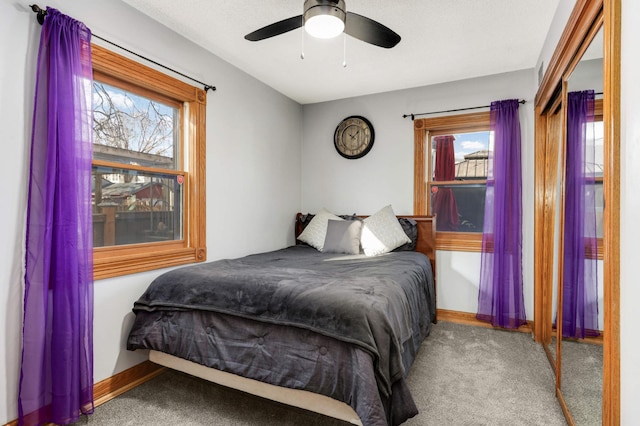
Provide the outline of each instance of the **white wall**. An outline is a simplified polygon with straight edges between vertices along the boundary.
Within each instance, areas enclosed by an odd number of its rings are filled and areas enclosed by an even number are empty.
[[[337,213],[371,214],[387,204],[391,204],[397,214],[413,214],[413,175],[414,147],[413,124],[410,118],[402,118],[403,114],[427,112],[488,105],[491,101],[514,98],[524,99],[528,102],[520,107],[520,117],[522,130],[523,204],[524,217],[523,248],[526,312],[529,319],[533,319],[533,214],[534,142],[533,100],[536,85],[533,69],[412,89],[410,89],[303,106],[304,119],[302,157],[302,211],[315,212],[324,207]],[[476,313],[480,259],[479,253],[437,252],[438,308]],[[343,159],[333,147],[333,134],[339,121],[350,115],[362,115],[371,121],[375,130],[374,148],[364,157],[356,160]]]
[[[560,0],[549,29],[539,57],[535,67],[537,84],[539,86],[538,75],[540,68],[543,76],[545,72],[558,43],[573,9],[576,3],[576,0]]]
[[[302,110],[301,106],[148,18],[127,5],[115,0],[48,0],[46,4],[84,22],[94,33],[218,87],[218,91],[208,93],[207,118],[207,237],[208,259],[231,257],[282,247],[293,243],[293,217],[300,207],[300,140],[302,136]],[[0,214],[0,336],[0,425],[17,418],[17,396],[21,343],[23,238],[29,154],[30,121],[32,113],[33,86],[40,29],[26,0],[2,0],[0,6],[0,122],[3,154],[0,158],[0,191],[4,207]],[[96,383],[146,359],[145,352],[132,353],[125,350],[124,342],[132,319],[131,307],[150,282],[161,270],[95,282],[94,354]]]
[[[640,241],[640,221],[638,221],[638,212],[640,208],[640,198],[637,191],[640,186],[640,112],[640,85],[637,80],[640,75],[640,50],[637,45],[640,38],[640,27],[637,20],[640,15],[640,3],[636,0],[622,0],[621,81],[621,124],[620,131],[621,145],[620,194],[621,198],[620,219],[621,230],[620,241],[621,262],[620,267],[620,343],[621,361],[621,425],[626,426],[637,425],[640,421],[640,343],[638,334],[638,307],[640,303],[640,283],[638,279],[637,263],[638,241]]]

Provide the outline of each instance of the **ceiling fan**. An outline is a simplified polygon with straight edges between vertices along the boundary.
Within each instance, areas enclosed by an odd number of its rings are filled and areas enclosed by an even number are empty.
[[[279,21],[259,29],[246,35],[245,39],[252,41],[262,40],[288,32],[301,27],[312,36],[320,38],[332,38],[344,32],[349,35],[362,41],[385,48],[391,48],[400,42],[401,38],[397,33],[380,23],[364,16],[351,12],[347,12],[345,0],[304,0],[304,14]]]

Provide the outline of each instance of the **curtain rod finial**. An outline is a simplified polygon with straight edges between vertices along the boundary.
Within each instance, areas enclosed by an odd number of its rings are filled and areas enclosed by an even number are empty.
[[[38,14],[37,15],[37,20],[41,26],[42,25],[43,25],[47,11],[42,9],[41,9],[38,5],[34,4],[29,6],[34,13]]]

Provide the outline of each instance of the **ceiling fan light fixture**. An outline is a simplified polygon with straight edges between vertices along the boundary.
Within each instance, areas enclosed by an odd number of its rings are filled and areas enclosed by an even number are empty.
[[[344,32],[346,15],[345,9],[344,0],[306,0],[303,17],[304,21],[304,29],[310,35],[317,38],[327,39],[335,37]]]
[[[336,37],[344,31],[344,22],[337,17],[330,15],[317,15],[305,22],[305,31],[310,35],[317,38],[326,39]]]

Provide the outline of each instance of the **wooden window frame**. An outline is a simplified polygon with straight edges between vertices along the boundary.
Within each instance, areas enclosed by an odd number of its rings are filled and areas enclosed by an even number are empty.
[[[186,170],[183,199],[183,219],[184,227],[182,240],[93,248],[94,276],[95,280],[192,263],[206,261],[206,200],[205,195],[206,155],[206,91],[183,82],[97,45],[92,45],[92,57],[94,77],[109,84],[115,83],[122,88],[135,88],[137,92],[156,99],[164,99],[184,106],[184,114],[180,125],[187,128],[186,135],[181,129],[180,170]],[[124,169],[128,168],[126,164],[97,161],[92,164],[109,166]],[[173,174],[176,170],[154,169],[151,171]]]
[[[414,119],[414,215],[429,215],[430,201],[428,195],[428,189],[430,178],[427,164],[431,164],[431,150],[427,145],[433,136],[458,133],[466,133],[482,131],[490,131],[490,111],[420,119]],[[482,246],[482,233],[436,231],[436,249],[454,251],[481,252]]]

